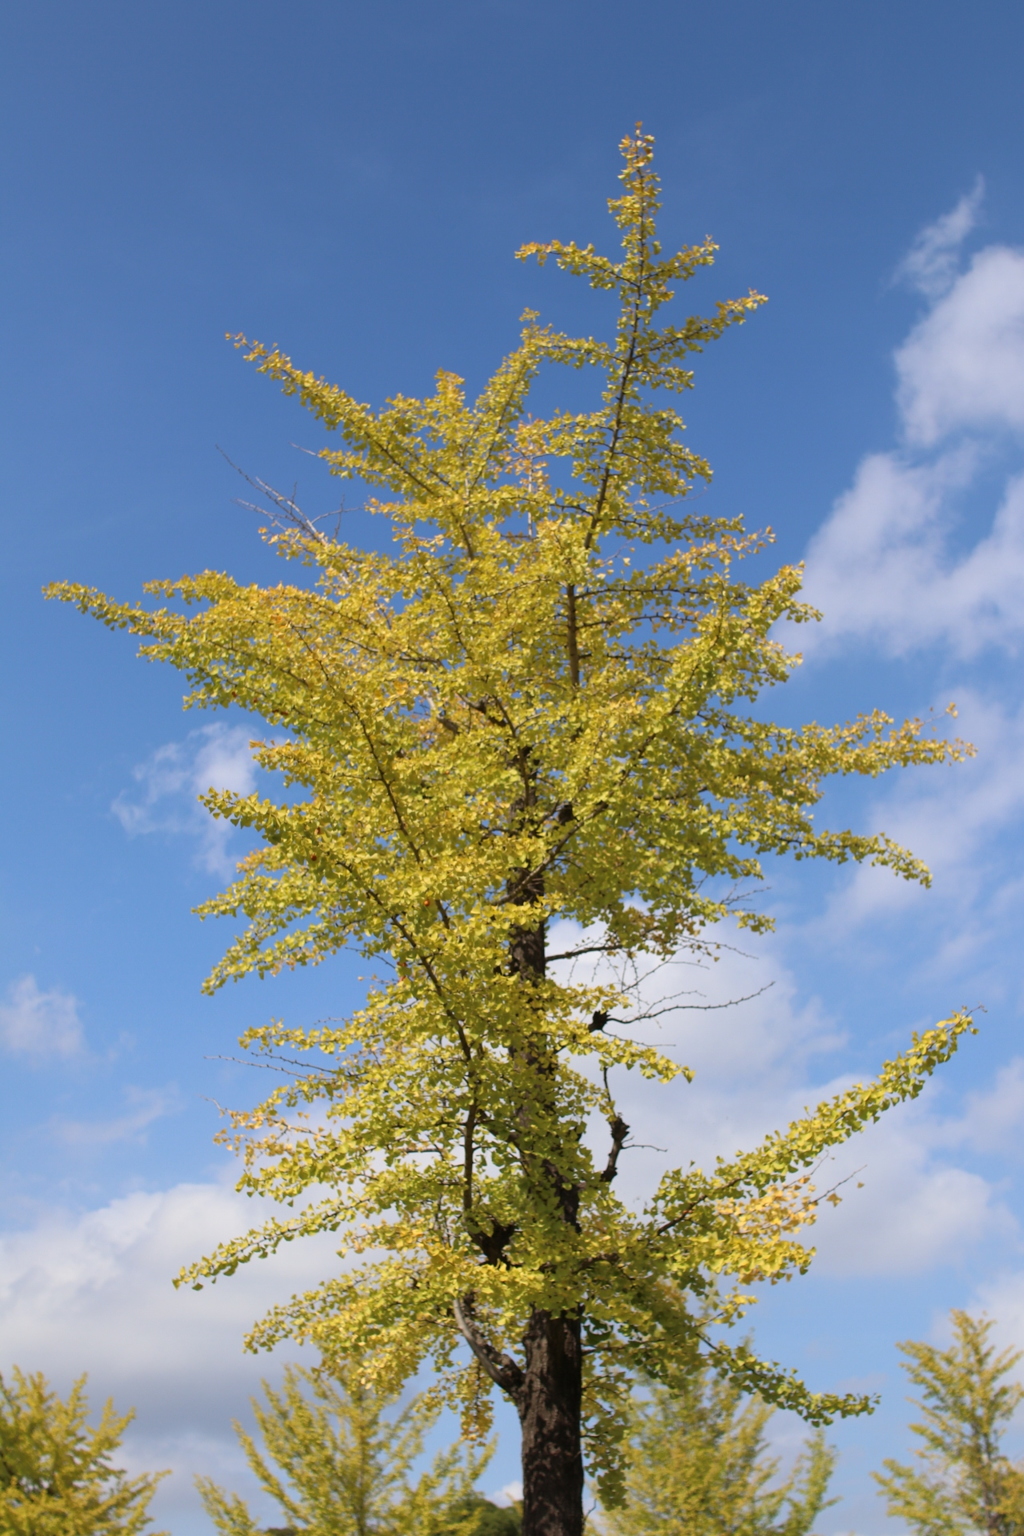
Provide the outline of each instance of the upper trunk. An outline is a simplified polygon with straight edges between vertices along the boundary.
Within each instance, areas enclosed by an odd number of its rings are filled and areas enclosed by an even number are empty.
[[[542,921],[534,926],[517,926],[512,930],[509,947],[510,971],[526,980],[538,980],[544,977],[546,966],[546,924]],[[542,874],[526,869],[517,869],[507,883],[507,895],[517,904],[530,904],[540,901],[544,894],[544,883]]]

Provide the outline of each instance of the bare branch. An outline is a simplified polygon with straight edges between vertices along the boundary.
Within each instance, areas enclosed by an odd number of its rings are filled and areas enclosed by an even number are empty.
[[[638,1012],[629,1019],[624,1019],[611,1015],[604,1015],[604,1023],[614,1023],[628,1027],[638,1022],[651,1020],[676,1011],[720,1011],[757,998],[774,986],[774,982],[769,982],[752,993],[715,1004],[678,1003],[672,999],[668,999],[664,1007]],[[680,992],[675,997],[693,994]]]
[[[296,527],[305,535],[322,543],[329,542],[327,535],[316,525],[331,515],[339,520],[344,508],[340,506],[334,512],[310,519],[301,509],[295,499],[295,489],[290,497],[278,491],[260,478],[251,476],[232,461],[219,445],[217,450],[231,467],[256,491],[272,504],[270,508],[236,498],[237,504],[262,516],[270,516],[275,526],[282,528],[288,526]]]

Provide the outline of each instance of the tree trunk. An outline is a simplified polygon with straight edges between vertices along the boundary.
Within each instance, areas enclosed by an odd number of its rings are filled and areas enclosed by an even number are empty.
[[[581,1325],[578,1317],[553,1316],[544,1310],[533,1311],[523,1339],[524,1364],[514,1391],[510,1391],[520,1419],[523,1486],[523,1536],[582,1536],[584,1475],[581,1432],[582,1372]],[[542,923],[513,929],[510,947],[510,971],[528,983],[541,980],[546,972],[546,926]],[[564,1183],[557,1165],[545,1159],[541,1177],[555,1190],[564,1220],[575,1226],[579,1202],[579,1189]],[[544,893],[543,875],[527,870],[516,870],[509,882],[509,893],[521,904],[540,900]],[[533,1061],[540,1085],[545,1069],[542,1059]],[[531,1118],[529,1106],[523,1106],[522,1117],[526,1126]],[[529,782],[523,804],[532,801],[532,786]]]
[[[523,1487],[523,1536],[582,1536],[584,1475],[581,1436],[582,1361],[580,1321],[539,1311],[533,1313],[524,1339],[525,1363],[522,1382],[516,1398],[521,1428]]]

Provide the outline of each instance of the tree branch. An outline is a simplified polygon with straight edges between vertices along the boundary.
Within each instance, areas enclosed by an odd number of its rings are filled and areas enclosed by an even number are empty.
[[[511,1357],[495,1349],[485,1337],[472,1317],[472,1299],[468,1296],[452,1302],[452,1310],[457,1325],[476,1358],[493,1381],[513,1400],[524,1384],[523,1371]]]
[[[625,1144],[630,1128],[617,1113],[608,1123],[612,1136],[612,1144],[606,1165],[601,1175],[601,1180],[610,1184],[616,1176],[618,1158]]]
[[[580,684],[580,659],[578,645],[578,636],[576,594],[575,584],[569,583],[566,588],[567,645],[569,664],[570,680],[574,688],[578,688]]]

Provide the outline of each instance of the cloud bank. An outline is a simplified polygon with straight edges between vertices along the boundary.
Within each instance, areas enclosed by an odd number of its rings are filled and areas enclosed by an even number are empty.
[[[1018,661],[1024,624],[1024,252],[994,243],[964,261],[960,247],[977,222],[982,185],[918,237],[897,273],[922,293],[927,307],[894,355],[898,447],[866,455],[807,550],[807,595],[825,616],[805,648],[814,663],[839,651],[871,658],[911,658],[928,648],[953,679],[935,707],[954,697],[960,707],[958,726],[979,748],[976,760],[952,770],[903,777],[876,797],[869,820],[921,854],[934,871],[934,889],[926,894],[866,868],[847,878],[817,925],[805,925],[805,936],[849,941],[865,922],[884,920],[892,934],[913,908],[922,922],[921,943],[905,943],[902,969],[970,981],[991,1009],[984,1032],[1014,1020],[1022,1004],[1019,969],[1006,959],[1019,951],[1024,882],[1018,864],[1024,826],[1024,717]],[[968,1094],[961,1113],[938,1114],[942,1082],[863,1139],[865,1152],[883,1155],[885,1194],[865,1223],[851,1204],[835,1242],[826,1238],[821,1258],[840,1272],[861,1254],[884,1252],[898,1269],[916,1250],[926,1267],[959,1243],[974,1277],[963,1303],[997,1319],[1000,1342],[1024,1346],[1024,1287],[1019,1232],[1003,1201],[1021,1158],[1020,1126],[1024,1110],[1024,1059],[1015,1055],[998,1067],[991,1083]],[[960,1165],[973,1158],[991,1158],[999,1187]],[[945,1314],[935,1313],[932,1337],[948,1340]]]
[[[193,1473],[207,1473],[248,1492],[249,1479],[231,1429],[231,1419],[245,1414],[248,1397],[258,1391],[261,1376],[277,1377],[281,1361],[244,1355],[241,1340],[247,1329],[270,1305],[324,1277],[337,1262],[329,1243],[315,1239],[286,1248],[277,1259],[246,1267],[228,1281],[200,1291],[173,1289],[172,1277],[187,1263],[260,1218],[261,1212],[223,1183],[180,1184],[162,1192],[130,1194],[79,1216],[55,1214],[29,1230],[0,1236],[0,1371],[17,1362],[25,1370],[42,1370],[63,1393],[77,1375],[88,1371],[90,1404],[97,1409],[110,1394],[121,1411],[134,1405],[138,1416],[126,1439],[124,1460],[134,1471],[171,1466],[176,1474],[162,1485],[156,1508],[158,1521],[171,1524],[177,1536],[210,1529],[190,1485]]]
[[[653,1010],[662,998],[679,997],[681,1011],[644,1022],[629,1031],[695,1071],[694,1081],[654,1087],[634,1073],[611,1074],[617,1110],[633,1130],[616,1181],[616,1193],[639,1206],[648,1199],[665,1168],[696,1164],[710,1170],[718,1156],[733,1157],[851,1084],[851,1075],[828,1069],[849,1041],[820,999],[802,996],[778,939],[742,935],[745,952],[725,949],[717,963],[698,967],[682,958],[659,968],[643,995]],[[966,1111],[948,1109],[941,1076],[915,1101],[888,1112],[881,1121],[832,1153],[814,1176],[821,1192],[845,1180],[838,1211],[826,1206],[805,1239],[819,1250],[814,1272],[833,1277],[905,1277],[960,1264],[964,1254],[986,1243],[1016,1242],[1017,1226],[1000,1188],[970,1166],[975,1153],[1003,1152],[1012,1142],[1010,1119],[1024,1084],[1016,1066],[995,1087],[977,1095]],[[600,1161],[607,1139],[607,1128],[597,1119],[588,1134]],[[724,1011],[718,1028],[703,1009],[746,997]],[[910,1023],[903,1038],[889,1046],[889,1056],[909,1043]]]
[[[14,1363],[46,1372],[61,1389],[87,1370],[94,1406],[111,1394],[120,1408],[137,1407],[125,1458],[132,1470],[172,1467],[175,1475],[161,1486],[157,1517],[179,1536],[195,1536],[208,1528],[190,1486],[199,1471],[250,1496],[253,1489],[230,1427],[264,1376],[277,1379],[281,1358],[244,1356],[240,1340],[251,1322],[274,1303],[317,1282],[338,1265],[330,1237],[288,1245],[275,1260],[245,1267],[237,1275],[199,1293],[173,1290],[170,1279],[188,1261],[261,1218],[260,1208],[218,1180],[126,1195],[79,1215],[56,1213],[26,1230],[0,1237],[0,1370]],[[775,940],[766,939],[701,970],[678,959],[651,979],[649,1000],[682,993],[683,1011],[649,1022],[643,1033],[697,1072],[696,1082],[660,1088],[623,1073],[614,1084],[637,1146],[622,1159],[621,1187],[626,1198],[643,1199],[664,1166],[732,1154],[848,1083],[847,1077],[829,1075],[829,1061],[847,1042],[822,1003],[802,997]],[[811,1234],[821,1253],[815,1268],[824,1275],[903,1277],[959,1261],[973,1246],[1016,1234],[998,1189],[964,1163],[967,1154],[1010,1146],[1024,1092],[1024,1062],[1015,1062],[959,1113],[945,1111],[940,1093],[930,1093],[891,1115],[820,1171],[820,1188],[856,1170],[861,1183]],[[708,1028],[708,1014],[696,1010],[754,992],[769,987],[729,1011],[727,1028]],[[258,1517],[268,1523],[274,1511],[254,1504]],[[140,1117],[161,1106],[138,1100]]]

